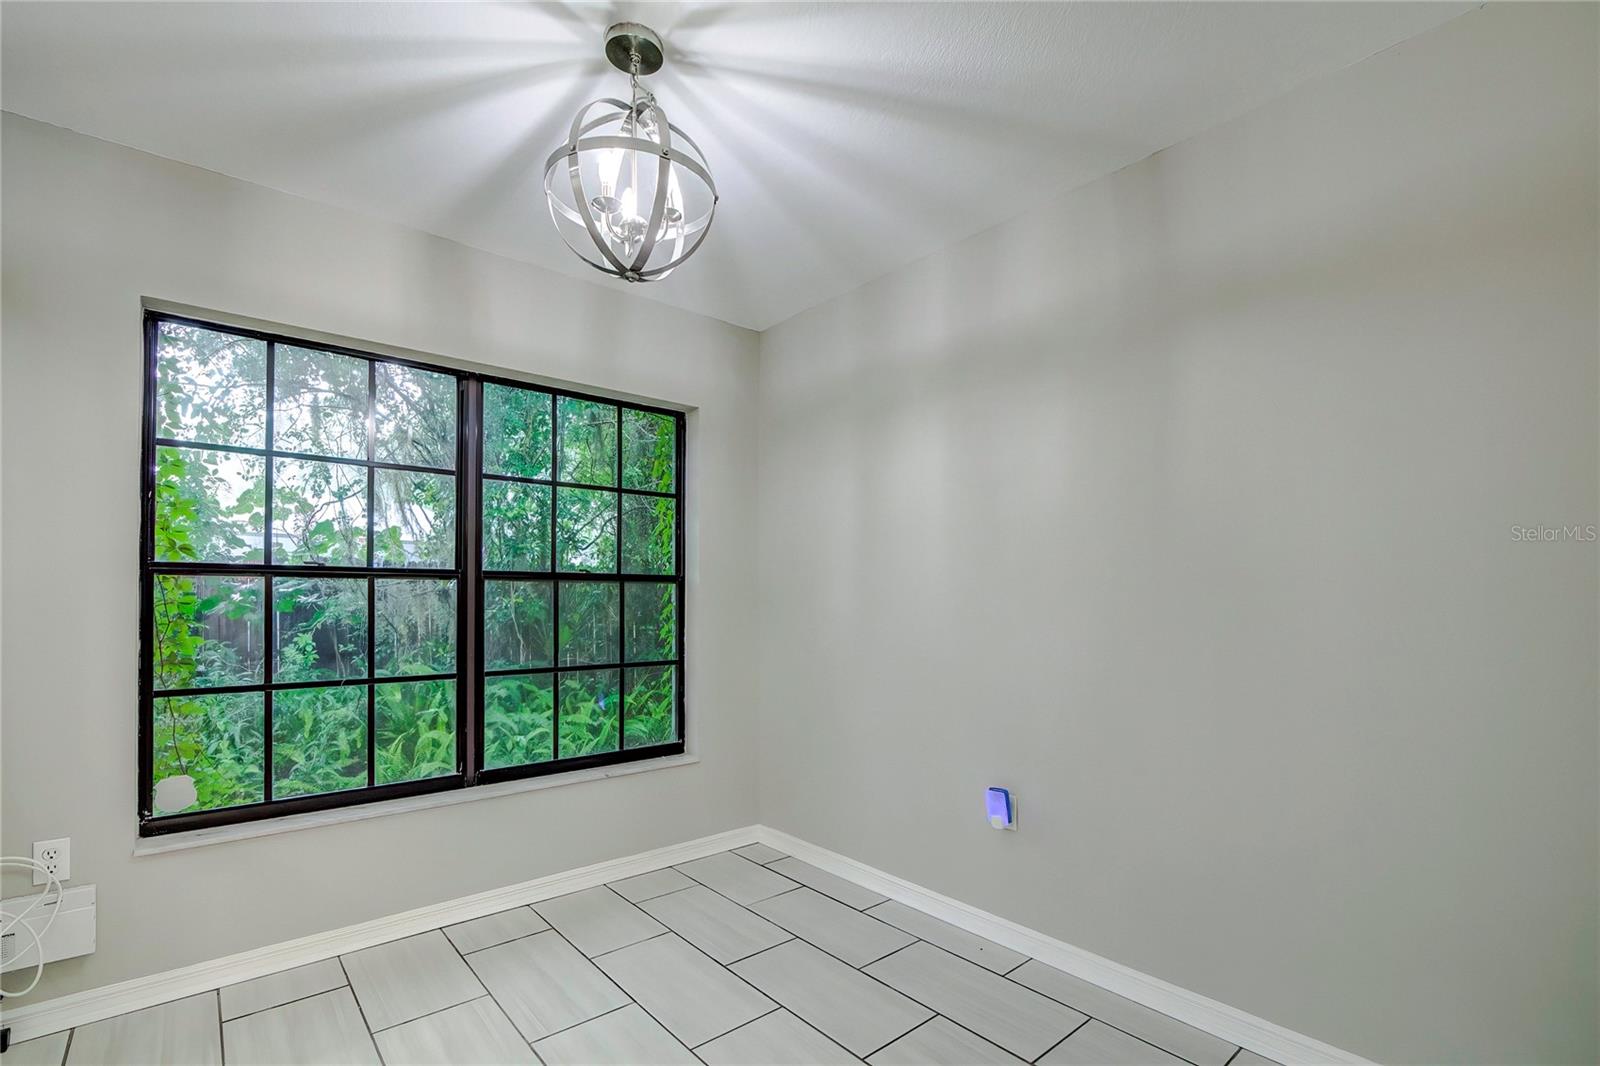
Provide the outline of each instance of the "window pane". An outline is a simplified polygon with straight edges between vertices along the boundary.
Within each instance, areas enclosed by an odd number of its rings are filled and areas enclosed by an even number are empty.
[[[409,566],[449,569],[455,566],[455,520],[456,480],[454,476],[379,469],[375,471],[375,508],[374,545],[376,566]]]
[[[482,485],[483,507],[482,536],[485,568],[495,570],[519,570],[542,571],[550,569],[550,487],[485,479]]]
[[[367,688],[364,684],[338,687],[278,691],[273,694],[273,799],[338,791],[367,786]]]
[[[432,579],[380,580],[375,583],[375,648],[377,676],[397,676],[451,673],[455,671],[457,623],[456,581]]]
[[[167,697],[154,700],[152,727],[152,760],[157,814],[215,809],[262,801],[265,780],[263,728],[264,698],[261,692]]]
[[[631,409],[623,409],[623,454],[622,487],[663,492],[674,491],[676,471],[676,420],[666,415]]]
[[[551,478],[551,394],[487,383],[483,386],[483,468],[485,472],[522,477],[547,479]]]
[[[553,598],[552,583],[547,581],[522,582],[491,580],[484,583],[484,656],[486,669],[538,668],[552,666]]]
[[[156,482],[154,558],[159,561],[213,562],[259,562],[263,556],[265,513],[265,460],[258,456],[198,449],[163,447],[156,449]]]
[[[277,345],[275,359],[273,449],[339,458],[367,459],[368,361],[347,356],[288,345]]]
[[[563,581],[560,588],[559,658],[562,666],[610,664],[620,661],[618,644],[619,628],[620,591],[618,585],[610,582],[583,582]]]
[[[484,688],[484,766],[489,769],[548,761],[552,758],[553,677],[549,673],[522,677],[497,677],[487,679]]]
[[[624,573],[657,574],[673,574],[675,565],[675,533],[676,501],[670,498],[632,495],[624,494],[622,500],[622,519],[623,539],[622,564]]]
[[[457,381],[451,376],[400,365],[379,362],[375,368],[375,428],[376,457],[381,461],[454,470],[457,456]]]
[[[377,779],[378,784],[424,779],[456,773],[455,732],[455,701],[456,683],[452,681],[428,681],[376,685],[376,745]]]
[[[274,464],[273,521],[273,563],[366,566],[367,472],[365,467],[310,461],[275,459]]]
[[[625,727],[625,745],[630,748],[640,747],[671,742],[677,739],[676,716],[676,667],[662,666],[626,670]]]
[[[153,639],[151,643],[154,688],[158,690],[253,684],[262,682],[264,652],[263,579],[259,577],[156,575],[153,587]]]
[[[617,480],[617,410],[615,406],[562,396],[557,398],[559,425],[560,470],[558,480],[613,487]]]
[[[304,578],[279,576],[273,581],[274,645],[273,678],[278,683],[367,677],[368,611],[366,579],[357,578]]]
[[[556,502],[558,568],[565,571],[616,572],[616,520],[617,494],[609,491],[557,488]]]
[[[626,622],[625,643],[625,657],[627,661],[655,661],[677,658],[677,639],[676,587],[670,583],[631,582],[626,585],[624,594]]]
[[[265,449],[266,342],[171,322],[161,322],[157,332],[157,436],[206,443]]]
[[[618,710],[620,670],[613,669],[560,673],[559,755],[563,759],[594,753],[618,750]]]

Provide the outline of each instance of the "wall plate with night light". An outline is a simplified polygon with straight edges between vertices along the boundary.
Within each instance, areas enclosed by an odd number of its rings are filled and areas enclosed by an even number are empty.
[[[1014,801],[1008,789],[991,787],[986,792],[986,812],[991,827],[998,829],[1016,831],[1016,814]]]

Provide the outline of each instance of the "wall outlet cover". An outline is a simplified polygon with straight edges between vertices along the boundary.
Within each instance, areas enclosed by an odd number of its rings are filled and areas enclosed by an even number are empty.
[[[59,881],[68,881],[71,875],[70,854],[70,838],[59,838],[51,840],[33,842],[32,858],[49,869]],[[33,884],[37,886],[46,885],[49,879],[44,872],[35,869],[33,875]]]

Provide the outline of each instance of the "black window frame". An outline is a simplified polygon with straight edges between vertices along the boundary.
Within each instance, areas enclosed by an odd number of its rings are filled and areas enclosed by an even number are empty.
[[[138,834],[145,838],[476,787],[682,754],[686,749],[686,419],[681,410],[329,343],[316,338],[246,327],[148,308],[143,315],[144,394],[141,425],[138,711]],[[379,364],[401,365],[454,378],[457,386],[455,568],[375,566],[373,493],[378,469],[440,473],[440,470],[377,460],[375,434],[369,432],[368,458],[341,461],[367,469],[367,566],[273,564],[272,460],[296,456],[271,448],[275,353],[280,344],[354,357],[368,362],[368,415],[370,428],[376,391],[370,384]],[[153,803],[155,678],[151,652],[154,628],[154,583],[163,574],[262,576],[265,659],[262,683],[190,690],[210,694],[263,691],[263,800],[205,811],[156,814]],[[272,800],[272,692],[340,684],[336,681],[275,683],[272,678],[272,578],[305,576],[366,578],[368,585],[368,668],[366,677],[341,682],[368,688],[368,787]],[[373,695],[377,685],[430,677],[380,678],[375,671],[372,599],[377,579],[431,578],[456,580],[456,773],[418,781],[376,784]],[[485,671],[483,603],[486,579],[551,581],[558,606],[561,582],[607,582],[619,585],[619,641],[623,641],[629,583],[673,584],[677,604],[676,654],[673,659],[631,663],[619,642],[619,663],[561,667],[558,647],[548,668]],[[167,562],[153,558],[158,447],[200,448],[262,456],[267,474],[262,562]],[[163,321],[266,342],[266,431],[263,448],[234,447],[157,437],[159,328]],[[483,699],[487,677],[534,674],[552,675],[552,759],[542,762],[484,769]],[[482,540],[482,486],[486,478],[550,486],[549,571],[486,571]],[[483,388],[486,383],[551,395],[551,464],[549,480],[484,473],[483,466]],[[559,753],[561,672],[616,669],[619,682],[617,750],[561,759]],[[558,570],[556,494],[562,488],[608,491],[616,496],[616,570],[603,573]],[[617,408],[616,483],[610,486],[560,481],[560,397],[599,403]],[[672,418],[675,432],[675,470],[672,493],[623,488],[623,427],[628,409]],[[675,502],[672,575],[623,573],[623,501],[628,495],[672,498]],[[675,671],[675,740],[636,748],[626,744],[626,670],[670,665]],[[560,619],[552,617],[553,642]]]

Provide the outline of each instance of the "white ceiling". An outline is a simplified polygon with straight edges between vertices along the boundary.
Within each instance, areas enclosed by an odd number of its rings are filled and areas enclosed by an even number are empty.
[[[985,227],[1025,212],[1043,195],[1095,179],[1234,116],[1304,81],[1351,64],[1476,6],[1456,3],[437,3],[5,3],[1,8],[0,102],[7,110],[288,192],[374,215],[758,330]],[[557,238],[542,202],[541,167],[580,103],[626,85],[601,59],[602,28],[623,16],[650,23],[665,37],[669,67],[650,81],[667,112],[705,148],[722,194],[714,230],[695,258],[664,282],[635,286],[605,278],[576,260]]]

